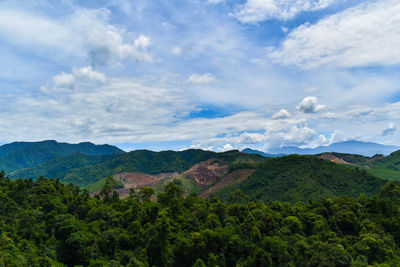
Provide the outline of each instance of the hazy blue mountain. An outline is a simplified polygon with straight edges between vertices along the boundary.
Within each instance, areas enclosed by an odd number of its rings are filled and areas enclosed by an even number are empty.
[[[266,157],[278,157],[286,155],[284,154],[271,154],[249,148],[246,148],[241,151],[241,152],[249,154],[255,154],[260,155]]]
[[[314,148],[304,148],[304,149],[296,147],[286,147],[275,149],[268,151],[273,154],[295,154],[306,155],[317,154],[325,152],[337,152],[342,153],[357,154],[367,156],[372,156],[376,154],[380,154],[387,155],[395,151],[400,149],[400,147],[384,145],[376,143],[351,140],[352,141],[348,141],[335,143],[327,146],[321,146]]]
[[[74,154],[75,153],[80,153],[88,155],[97,156],[117,154],[121,154],[125,152],[114,146],[108,145],[98,145],[88,142],[83,142],[78,144],[60,143],[53,140],[45,140],[47,141],[35,142],[16,142],[0,146],[0,170],[4,170],[6,173],[10,173],[14,171],[35,166],[38,164],[43,163],[49,160]]]

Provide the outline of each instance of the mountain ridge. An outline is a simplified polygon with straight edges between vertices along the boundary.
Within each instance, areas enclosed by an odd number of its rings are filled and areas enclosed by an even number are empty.
[[[388,155],[393,152],[400,149],[400,147],[394,146],[385,145],[371,142],[367,142],[352,140],[347,141],[334,143],[326,146],[321,146],[314,148],[285,147],[273,149],[269,150],[268,153],[277,154],[292,154],[307,155],[318,154],[326,152],[335,152],[353,154],[357,154],[367,156],[372,156],[378,154]]]
[[[126,153],[115,146],[107,145],[98,145],[88,142],[82,142],[77,144],[61,143],[54,140],[44,140],[46,141],[32,142],[14,142],[0,146],[0,169],[4,170],[7,173],[11,173],[15,171],[36,166],[37,165],[59,157],[67,156],[75,153],[79,153],[96,156],[119,154]]]

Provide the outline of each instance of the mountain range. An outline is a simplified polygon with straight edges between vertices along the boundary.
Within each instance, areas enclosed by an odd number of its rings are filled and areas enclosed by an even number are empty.
[[[186,195],[195,194],[203,197],[216,196],[225,200],[238,189],[245,193],[251,200],[277,200],[295,202],[295,201],[348,195],[355,196],[361,193],[370,194],[376,193],[387,180],[400,181],[400,151],[386,156],[380,155],[372,157],[360,155],[340,153],[317,153],[312,156],[302,155],[283,156],[282,154],[268,154],[254,150],[248,149],[241,152],[236,150],[220,153],[195,149],[180,151],[167,151],[155,152],[147,150],[135,150],[127,153],[113,146],[107,145],[96,145],[88,142],[76,144],[60,143],[51,140],[39,142],[18,142],[0,146],[0,166],[11,179],[30,178],[36,179],[41,176],[58,179],[64,183],[71,183],[86,188],[92,192],[98,192],[106,182],[106,177],[112,177],[118,185],[117,191],[123,196],[128,194],[130,189],[139,190],[144,186],[152,187],[157,192],[162,192],[169,182],[175,182],[182,187]],[[311,150],[317,152],[337,148],[364,147],[371,152],[373,148],[388,148],[382,145],[352,141]]]
[[[268,153],[275,154],[283,154],[287,155],[292,154],[307,155],[318,154],[326,152],[337,152],[342,153],[357,154],[367,156],[372,156],[376,154],[380,154],[387,155],[395,151],[400,149],[400,147],[379,144],[377,143],[351,140],[349,141],[339,142],[331,144],[327,146],[321,146],[314,148],[283,147],[269,150]]]

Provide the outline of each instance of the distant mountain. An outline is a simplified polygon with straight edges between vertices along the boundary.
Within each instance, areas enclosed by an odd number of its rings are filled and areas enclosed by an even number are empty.
[[[292,155],[276,158],[271,158],[267,160],[257,168],[255,172],[245,180],[239,183],[233,184],[219,190],[213,195],[227,200],[231,194],[239,189],[253,201],[261,200],[262,201],[275,200],[292,202],[314,200],[339,196],[348,196],[357,197],[362,193],[369,195],[378,193],[380,189],[387,181],[368,173],[362,169],[354,169],[311,156]]]
[[[278,157],[286,155],[284,154],[269,154],[261,151],[248,148],[246,148],[241,151],[244,153],[251,154],[255,154],[260,155],[264,157]]]
[[[16,142],[0,146],[0,170],[4,170],[7,174],[17,170],[33,167],[39,164],[58,157],[68,156],[75,153],[79,153],[96,156],[118,154],[126,153],[115,146],[107,145],[97,145],[87,142],[77,144],[61,143],[51,140],[36,142]]]
[[[367,156],[372,156],[376,154],[380,154],[387,155],[399,149],[400,147],[383,145],[378,143],[366,142],[352,140],[348,141],[335,143],[327,146],[321,146],[314,148],[304,148],[304,149],[296,147],[286,147],[275,149],[270,150],[269,152],[275,154],[292,154],[307,155],[318,154],[326,152],[337,152],[342,153],[357,154]]]

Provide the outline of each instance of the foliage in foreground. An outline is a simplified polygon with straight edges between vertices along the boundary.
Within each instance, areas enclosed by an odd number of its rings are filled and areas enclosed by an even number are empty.
[[[107,182],[98,196],[92,197],[72,184],[64,185],[58,181],[41,178],[34,182],[30,180],[11,180],[0,173],[0,266],[72,266],[76,265],[93,266],[365,266],[372,264],[383,266],[395,266],[400,260],[400,189],[393,184],[387,184],[379,195],[368,198],[362,195],[356,199],[344,197],[324,200],[307,204],[301,203],[291,204],[279,202],[247,202],[245,196],[239,192],[232,193],[229,204],[216,199],[206,200],[194,196],[182,197],[182,190],[174,183],[168,184],[164,193],[159,195],[157,201],[152,200],[153,188],[144,188],[139,192],[132,192],[128,199],[120,200],[117,193],[112,192],[112,185]]]

